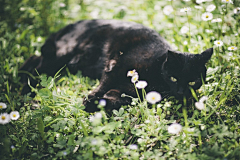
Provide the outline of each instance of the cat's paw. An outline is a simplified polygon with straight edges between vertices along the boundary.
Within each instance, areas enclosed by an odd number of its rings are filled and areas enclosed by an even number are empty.
[[[88,99],[86,98],[84,99],[83,104],[85,107],[85,111],[88,112],[92,112],[90,113],[101,110],[97,107],[99,102],[100,98],[96,97],[88,97]]]

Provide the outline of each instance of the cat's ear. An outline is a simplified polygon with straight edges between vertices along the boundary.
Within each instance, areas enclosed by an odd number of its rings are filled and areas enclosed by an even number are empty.
[[[174,51],[170,50],[168,50],[167,57],[166,56],[167,62],[171,62],[175,63],[179,61],[180,59],[181,54],[180,56],[180,54]]]
[[[208,63],[207,62],[211,57],[213,53],[213,48],[210,48],[204,51],[200,54],[201,56],[201,61],[202,59],[204,63]]]

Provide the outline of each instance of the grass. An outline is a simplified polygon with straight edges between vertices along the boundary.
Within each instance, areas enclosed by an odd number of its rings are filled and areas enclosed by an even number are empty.
[[[220,159],[240,159],[239,135],[240,129],[239,121],[240,99],[240,74],[239,63],[240,57],[239,14],[234,14],[234,8],[239,7],[239,2],[235,0],[233,4],[228,4],[215,0],[197,5],[194,0],[188,2],[182,1],[124,1],[120,0],[112,1],[78,0],[34,1],[22,0],[10,1],[4,0],[1,9],[0,34],[1,65],[0,70],[0,102],[7,104],[7,108],[0,110],[0,113],[9,113],[13,111],[19,111],[20,117],[17,121],[13,120],[6,124],[0,124],[0,151],[1,159],[144,159]],[[33,89],[38,95],[33,99],[26,95],[20,95],[22,85],[19,83],[18,68],[30,55],[39,55],[41,46],[49,35],[53,32],[68,24],[81,19],[94,19],[92,18],[107,19],[120,19],[138,22],[156,30],[177,50],[184,52],[199,53],[207,48],[214,47],[214,55],[208,63],[207,81],[194,96],[197,100],[206,95],[208,99],[205,103],[205,109],[201,110],[196,109],[194,103],[187,108],[178,104],[173,98],[165,99],[153,106],[144,101],[140,104],[136,96],[133,100],[133,105],[124,106],[118,110],[114,110],[110,115],[105,113],[104,109],[97,113],[90,114],[83,111],[82,101],[89,91],[98,85],[99,81],[83,77],[80,72],[75,75],[70,74],[67,70],[59,76],[51,77],[40,75],[40,89]],[[211,3],[217,7],[212,13],[213,19],[221,18],[222,22],[211,23],[211,20],[203,21],[201,17]],[[169,134],[168,127],[173,123],[178,123],[183,127],[178,134]],[[163,13],[163,8],[167,5],[172,6],[173,10],[168,16]],[[191,11],[186,13],[179,10],[185,7],[190,7]],[[223,45],[218,47],[213,43],[218,40],[222,41]],[[183,26],[189,28],[185,33],[180,32]],[[228,50],[232,46],[236,46],[237,50]],[[202,7],[202,9],[195,8],[196,5]]]

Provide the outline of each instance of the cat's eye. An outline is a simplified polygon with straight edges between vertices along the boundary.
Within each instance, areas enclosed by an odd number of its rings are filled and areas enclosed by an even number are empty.
[[[195,82],[189,82],[190,87],[191,86],[195,85]]]
[[[176,82],[178,80],[176,78],[172,77],[170,78],[172,82]]]

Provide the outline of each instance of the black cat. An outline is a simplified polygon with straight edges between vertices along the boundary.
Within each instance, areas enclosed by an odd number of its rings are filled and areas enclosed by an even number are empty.
[[[82,75],[100,79],[100,85],[85,99],[84,104],[86,107],[85,111],[92,112],[99,110],[94,102],[101,99],[105,99],[107,103],[105,107],[106,110],[118,109],[122,105],[130,104],[131,99],[127,97],[120,97],[124,93],[131,96],[136,97],[136,92],[134,86],[129,77],[127,77],[127,72],[134,69],[138,72],[140,79],[147,81],[148,85],[145,92],[156,91],[165,96],[174,96],[179,99],[191,96],[190,87],[196,90],[201,86],[206,77],[206,69],[205,64],[210,58],[213,52],[212,48],[206,50],[200,54],[181,53],[172,50],[169,44],[155,31],[140,24],[132,22],[126,22],[115,20],[83,20],[69,25],[57,32],[51,35],[46,41],[41,50],[42,55],[40,57],[34,56],[30,57],[19,70],[25,70],[36,76],[35,67],[40,74],[45,73],[49,75],[53,75],[66,64],[72,74],[81,69]],[[20,74],[21,81],[25,83],[29,77],[33,87],[38,83],[26,74]],[[23,94],[30,92],[28,85],[25,85],[22,91]]]

